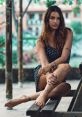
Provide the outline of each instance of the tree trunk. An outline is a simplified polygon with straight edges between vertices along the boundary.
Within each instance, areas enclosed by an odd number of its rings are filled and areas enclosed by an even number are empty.
[[[15,32],[17,36],[18,30],[18,22],[16,17],[15,4],[14,0],[11,1],[13,1],[12,8],[12,13],[13,23],[15,28]]]
[[[21,83],[22,83],[23,79],[23,71],[22,58],[23,58],[22,55],[22,0],[20,0],[19,5],[19,12],[18,25],[18,82]]]
[[[6,64],[5,71],[6,85],[6,98],[10,98],[8,99],[12,98],[12,0],[6,0]]]

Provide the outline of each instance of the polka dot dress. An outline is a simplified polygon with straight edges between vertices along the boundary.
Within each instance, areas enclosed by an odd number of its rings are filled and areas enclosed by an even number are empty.
[[[55,60],[60,57],[58,53],[58,50],[50,46],[44,42],[45,44],[45,52],[48,59],[49,63],[54,61]],[[36,92],[40,91],[39,86],[38,88],[39,81],[38,70],[40,69],[41,65],[38,65],[34,70],[34,76],[36,89]],[[68,60],[67,61],[68,63]]]

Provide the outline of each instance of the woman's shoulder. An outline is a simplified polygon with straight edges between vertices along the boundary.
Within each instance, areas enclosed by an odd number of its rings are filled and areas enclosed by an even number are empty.
[[[42,47],[44,47],[44,42],[42,38],[40,36],[37,40],[36,45]]]
[[[65,27],[65,30],[68,32],[72,33],[73,32],[71,28],[67,27]]]
[[[65,29],[68,35],[71,34],[69,35],[73,35],[73,32],[71,28],[67,27]]]

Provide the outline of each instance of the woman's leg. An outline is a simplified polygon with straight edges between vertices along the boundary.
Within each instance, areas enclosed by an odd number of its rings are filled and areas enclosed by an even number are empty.
[[[5,103],[5,106],[9,107],[13,107],[22,103],[27,102],[31,100],[36,100],[40,93],[41,90],[42,91],[45,87],[47,82],[46,81],[46,75],[42,75],[40,78],[39,83],[40,81],[39,86],[40,91],[31,95],[29,96],[27,96],[25,95],[15,99],[12,99]]]
[[[40,90],[42,90],[45,88],[46,84],[47,84],[47,86],[52,88],[49,90],[53,90],[49,92],[48,95],[47,97],[46,95],[46,98],[54,96],[63,96],[63,94],[65,94],[70,90],[70,86],[68,85],[66,84],[68,83],[63,83],[63,85],[61,84],[58,85],[57,83],[60,83],[57,81],[55,82],[55,86],[53,86],[53,80],[51,80],[48,82],[48,84],[46,80],[46,76],[45,75],[41,78],[40,79],[40,84],[39,82]],[[37,97],[41,94],[41,92],[44,92],[42,91],[40,92],[39,92],[36,93],[29,96],[23,96],[17,99],[13,99],[9,101],[5,104],[5,106],[12,107],[13,107],[19,104],[30,101],[30,100],[34,100],[38,98]],[[64,81],[65,77],[69,71],[70,70],[70,66],[67,64],[62,64],[58,66],[57,70],[54,71],[54,75],[56,75],[58,79],[59,78],[61,79],[59,79],[61,82]],[[39,100],[36,100],[37,105],[39,105],[37,102],[40,100],[41,101],[40,97]],[[47,77],[48,80],[52,78],[51,77],[50,75],[49,77]],[[65,89],[64,86],[65,88],[66,86],[66,90],[61,90],[64,89]],[[45,102],[46,99],[45,98],[43,102]],[[55,87],[57,88],[54,88]]]
[[[49,93],[48,98],[55,97],[60,97],[64,96],[68,94],[71,88],[70,84],[65,82],[60,83],[58,86],[57,86]]]
[[[38,86],[40,90],[40,91],[44,90],[45,87],[47,83],[46,75],[42,74],[44,75],[40,76]]]
[[[56,87],[48,94],[48,98],[46,99],[53,97],[53,96],[58,97],[64,96],[65,95],[70,91],[71,87],[68,83],[63,82]],[[13,99],[9,101],[6,103],[5,104],[6,107],[10,107],[10,108],[18,105],[22,103],[24,103],[32,100],[36,100],[42,91],[41,92],[37,92],[29,96],[23,96],[19,98],[15,99]]]
[[[22,103],[29,102],[27,101],[35,100],[40,94],[40,92],[38,92],[33,94],[29,96],[27,96],[25,95],[15,99],[12,99],[5,103],[5,107],[10,107],[10,108],[18,105]]]
[[[70,64],[60,64],[57,69],[53,72],[54,73],[47,76],[48,78],[47,85],[46,85],[44,90],[41,92],[39,96],[36,100],[36,104],[41,107],[43,107],[47,98],[48,98],[48,94],[58,85],[64,81],[66,76],[70,70],[72,68],[68,65]]]

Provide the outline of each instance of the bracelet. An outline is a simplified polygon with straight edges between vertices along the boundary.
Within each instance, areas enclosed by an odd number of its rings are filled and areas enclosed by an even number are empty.
[[[53,64],[50,69],[51,74],[57,67],[57,65],[55,64]]]
[[[54,63],[52,66],[53,70],[55,68],[56,70],[57,66],[56,63],[55,65]]]

